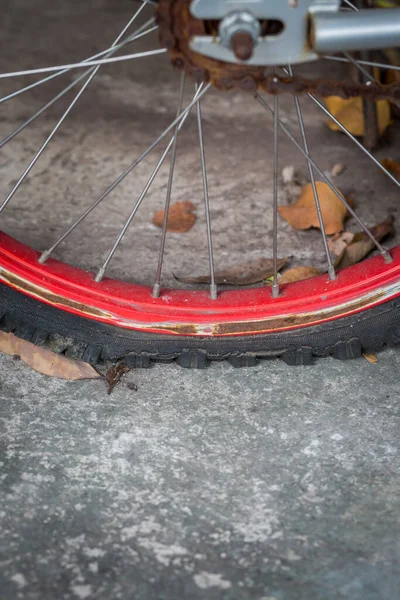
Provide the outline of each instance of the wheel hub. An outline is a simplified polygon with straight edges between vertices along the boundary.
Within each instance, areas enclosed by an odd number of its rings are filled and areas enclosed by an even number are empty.
[[[245,90],[255,90],[263,79],[265,70],[265,66],[254,66],[236,59],[231,61],[224,61],[194,50],[191,46],[192,41],[198,39],[205,40],[219,38],[219,27],[221,20],[207,19],[197,19],[191,12],[191,0],[160,0],[156,10],[156,19],[159,26],[160,44],[168,49],[171,62],[174,67],[180,70],[184,70],[192,76],[199,82],[210,81],[217,87],[221,89],[229,89],[235,87]],[[231,50],[221,46],[221,49],[230,55],[235,56]]]
[[[184,68],[196,76],[197,80],[211,80],[218,87],[233,87],[227,83],[232,80],[236,86],[244,88],[253,87],[252,82],[259,79],[264,72],[265,67],[286,64],[295,64],[318,59],[309,42],[309,17],[316,12],[330,13],[339,10],[340,0],[249,0],[245,1],[227,0],[159,0],[157,16],[162,44],[169,49],[172,63],[179,68]]]
[[[319,53],[324,51],[321,37],[327,27],[314,27],[318,20],[328,24],[337,17],[348,18],[348,13],[339,12],[340,0],[212,0],[158,0],[156,15],[161,45],[168,49],[172,65],[179,70],[184,70],[198,82],[209,82],[219,89],[228,90],[235,88],[252,92],[261,89],[268,93],[275,94],[285,93],[302,94],[312,93],[321,97],[336,95],[345,98],[357,96],[373,101],[386,99],[398,103],[400,98],[400,85],[396,82],[386,85],[376,82],[333,81],[324,78],[306,79],[300,76],[286,77],[266,72],[267,67],[315,60],[318,56],[311,48],[312,44],[319,39]],[[369,25],[377,19],[375,11],[363,11],[359,31],[354,21],[347,39],[343,38],[343,19],[338,30],[342,40],[342,50],[363,47],[354,32],[363,32],[367,16]],[[381,33],[388,30],[387,10],[377,11],[381,15]],[[257,37],[258,29],[261,34]]]
[[[317,55],[311,48],[309,37],[309,19],[312,14],[318,12],[337,12],[340,5],[340,0],[250,0],[245,1],[227,0],[193,0],[190,7],[191,14],[198,19],[219,20],[219,37],[196,36],[190,42],[191,50],[224,62],[240,62],[244,59],[235,50],[235,37],[239,33],[245,33],[252,38],[253,52],[243,57],[247,64],[269,66],[300,63],[318,59]]]

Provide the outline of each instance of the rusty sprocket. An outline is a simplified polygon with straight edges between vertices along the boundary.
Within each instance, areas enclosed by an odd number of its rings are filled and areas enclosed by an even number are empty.
[[[216,87],[222,90],[239,89],[252,92],[263,90],[271,94],[279,94],[283,93],[302,94],[311,93],[320,97],[337,96],[347,99],[358,96],[373,101],[385,99],[397,104],[400,100],[400,83],[385,84],[378,82],[361,83],[349,80],[333,81],[326,78],[311,79],[300,76],[280,76],[269,73],[265,67],[251,66],[244,64],[225,63],[199,54],[192,51],[189,44],[192,37],[196,35],[210,35],[217,31],[216,23],[195,19],[190,12],[191,0],[159,0],[156,10],[156,21],[159,27],[159,37],[161,45],[167,48],[172,65],[179,70],[184,70],[192,76],[198,82],[210,82]]]

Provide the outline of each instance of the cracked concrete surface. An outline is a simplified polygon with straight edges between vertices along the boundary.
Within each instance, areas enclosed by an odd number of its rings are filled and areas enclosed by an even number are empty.
[[[364,360],[343,363],[328,359],[314,366],[294,370],[277,361],[237,372],[225,364],[215,364],[205,371],[185,371],[173,365],[131,372],[109,397],[103,381],[72,383],[49,380],[9,357],[1,357],[1,560],[2,597],[38,600],[58,598],[172,599],[277,600],[379,600],[396,598],[399,586],[399,457],[398,352],[385,351],[376,366]]]
[[[275,360],[240,372],[225,364],[214,364],[204,372],[183,371],[174,365],[159,365],[148,371],[132,371],[109,397],[103,381],[69,383],[47,379],[10,357],[0,356],[0,590],[4,600],[102,599],[167,600],[394,600],[400,586],[398,351],[384,351],[375,366],[362,359],[347,364],[327,359],[312,367],[293,369]],[[43,251],[75,216],[169,123],[176,109],[176,76],[171,76],[166,59],[103,69],[93,84],[2,217],[2,229]],[[271,124],[258,105],[239,93],[228,96],[210,93],[203,105],[217,267],[270,254]],[[62,63],[96,53],[117,35],[132,13],[132,5],[124,0],[95,0],[89,4],[70,0],[3,0],[0,8],[2,45],[0,71]],[[326,171],[339,161],[348,167],[337,183],[343,191],[356,193],[357,211],[371,225],[398,211],[397,193],[341,135],[332,135],[310,104],[303,103],[311,147],[318,149],[318,161]],[[196,132],[194,119],[181,137],[174,200],[193,200],[198,206],[199,221],[188,236],[169,236],[164,282],[172,283],[171,270],[192,274],[207,268],[198,150],[193,142]],[[91,271],[97,267],[150,174],[155,155],[141,167],[56,255]],[[152,280],[159,233],[151,224],[152,214],[163,205],[167,170],[163,170],[110,268],[111,275],[145,283]],[[1,189],[7,192],[67,104],[61,104],[2,149],[0,161]],[[62,88],[54,82],[1,107],[0,128],[3,138]],[[280,221],[281,254],[294,254],[296,262],[324,264],[319,232],[294,233]],[[281,138],[281,162],[305,174],[304,160]],[[291,98],[282,98],[281,116],[292,128],[296,127]],[[380,149],[378,157],[400,158],[397,144]],[[2,80],[2,95],[19,87],[15,80]],[[399,132],[394,128],[390,134],[394,143]],[[137,49],[150,47],[144,40]]]

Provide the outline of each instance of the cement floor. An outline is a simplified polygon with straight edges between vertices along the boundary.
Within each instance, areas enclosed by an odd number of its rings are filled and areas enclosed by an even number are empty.
[[[280,362],[267,362],[254,369],[236,370],[225,364],[215,364],[203,372],[183,371],[173,364],[130,373],[109,397],[103,382],[68,383],[47,379],[10,357],[0,356],[0,588],[3,599],[46,600],[61,599],[210,600],[393,600],[400,586],[399,515],[398,351],[385,351],[375,366],[362,359],[347,364],[327,359],[312,367],[293,369]],[[102,70],[2,217],[2,229],[43,251],[72,219],[104,189],[171,121],[176,108],[177,82],[164,59]],[[237,92],[227,97],[213,92],[203,101],[203,111],[217,267],[271,254],[271,123],[257,104]],[[132,4],[123,0],[95,2],[3,0],[0,8],[2,45],[0,71],[75,61],[99,51],[114,39],[132,13]],[[336,182],[345,193],[355,193],[359,214],[371,225],[398,211],[397,192],[343,136],[329,132],[310,103],[303,103],[310,143],[324,171],[341,161],[348,168]],[[172,284],[172,271],[192,274],[207,269],[198,148],[193,143],[195,122],[193,118],[181,138],[174,200],[192,200],[198,207],[199,219],[190,234],[169,236],[164,281]],[[116,236],[159,156],[153,155],[55,255],[89,270],[95,269]],[[144,283],[152,282],[159,233],[151,223],[153,212],[164,205],[167,168],[155,184],[110,268],[111,275]],[[1,150],[1,186],[6,194],[68,103],[61,103]],[[54,81],[1,107],[0,128],[3,138],[63,87]],[[318,231],[295,233],[280,220],[280,253],[294,255],[297,262],[323,265],[324,257]],[[306,174],[304,160],[281,138],[281,166],[294,165],[303,178]],[[291,98],[281,99],[282,117],[293,129],[296,125]],[[383,147],[376,156],[399,158],[396,128],[392,129],[392,144]],[[2,80],[2,96],[22,84],[13,80]],[[155,39],[137,44],[138,50],[155,47]]]
[[[0,409],[1,413],[0,574],[3,599],[42,600],[88,598],[134,600],[204,600],[392,600],[397,597],[400,582],[399,561],[399,411],[398,352],[385,351],[376,366],[364,360],[342,363],[329,358],[312,367],[293,369],[280,362],[265,363],[255,369],[236,370],[225,364],[215,364],[205,371],[187,371],[173,365],[131,372],[109,397],[103,382],[70,383],[47,379],[10,357],[1,357]]]

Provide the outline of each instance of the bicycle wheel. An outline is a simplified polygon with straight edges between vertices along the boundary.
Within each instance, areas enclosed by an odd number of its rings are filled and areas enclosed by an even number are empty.
[[[253,366],[262,357],[280,357],[290,364],[310,364],[318,357],[354,358],[400,341],[400,247],[384,248],[370,228],[382,213],[382,194],[387,198],[387,210],[394,210],[399,181],[347,131],[341,140],[323,128],[322,119],[331,116],[320,98],[336,92],[346,97],[386,98],[393,102],[398,98],[398,84],[357,83],[346,80],[349,42],[338,56],[310,48],[306,56],[281,43],[274,58],[261,57],[265,44],[281,38],[291,27],[309,36],[310,18],[352,14],[352,3],[331,2],[331,15],[318,13],[319,2],[299,0],[288,23],[286,12],[235,19],[223,30],[224,16],[213,12],[195,15],[190,0],[166,0],[135,3],[133,16],[125,17],[133,4],[96,2],[96,28],[86,6],[57,7],[44,0],[42,9],[27,7],[21,12],[11,1],[4,4],[5,49],[0,65],[3,92],[0,103],[10,109],[8,120],[16,124],[10,135],[8,122],[2,121],[3,184],[9,188],[0,206],[3,222],[0,238],[0,328],[27,340],[93,363],[110,359],[123,359],[131,366],[148,366],[154,361],[176,361],[184,367],[205,367],[209,361],[227,359],[235,366]],[[350,212],[352,229],[364,231],[376,248],[373,256],[358,264],[336,272],[328,247],[316,182],[328,185]],[[320,228],[307,232],[294,231],[279,217],[277,207],[287,193],[280,180],[280,169],[289,162],[302,170],[312,183]],[[245,259],[271,257],[272,285],[227,286],[218,272]],[[196,200],[198,221],[189,234],[168,233],[166,216],[160,230],[150,224],[153,211],[165,207],[165,216],[173,201]],[[349,165],[342,184],[381,200],[352,207],[325,171],[332,162],[332,144]],[[312,262],[323,274],[306,280],[280,285],[279,258],[290,255],[294,265]],[[119,26],[122,31],[105,51],[96,38],[96,53],[88,59],[80,59],[90,34],[103,30],[106,37]],[[206,271],[209,284],[191,286],[177,282],[171,273],[202,275]],[[45,68],[26,63],[26,55],[40,65],[50,56],[60,66]],[[29,25],[17,44],[15,32],[21,21]],[[36,39],[35,30],[47,31],[45,44]],[[17,78],[27,77],[21,88],[14,85]],[[333,80],[321,78],[328,67]]]

